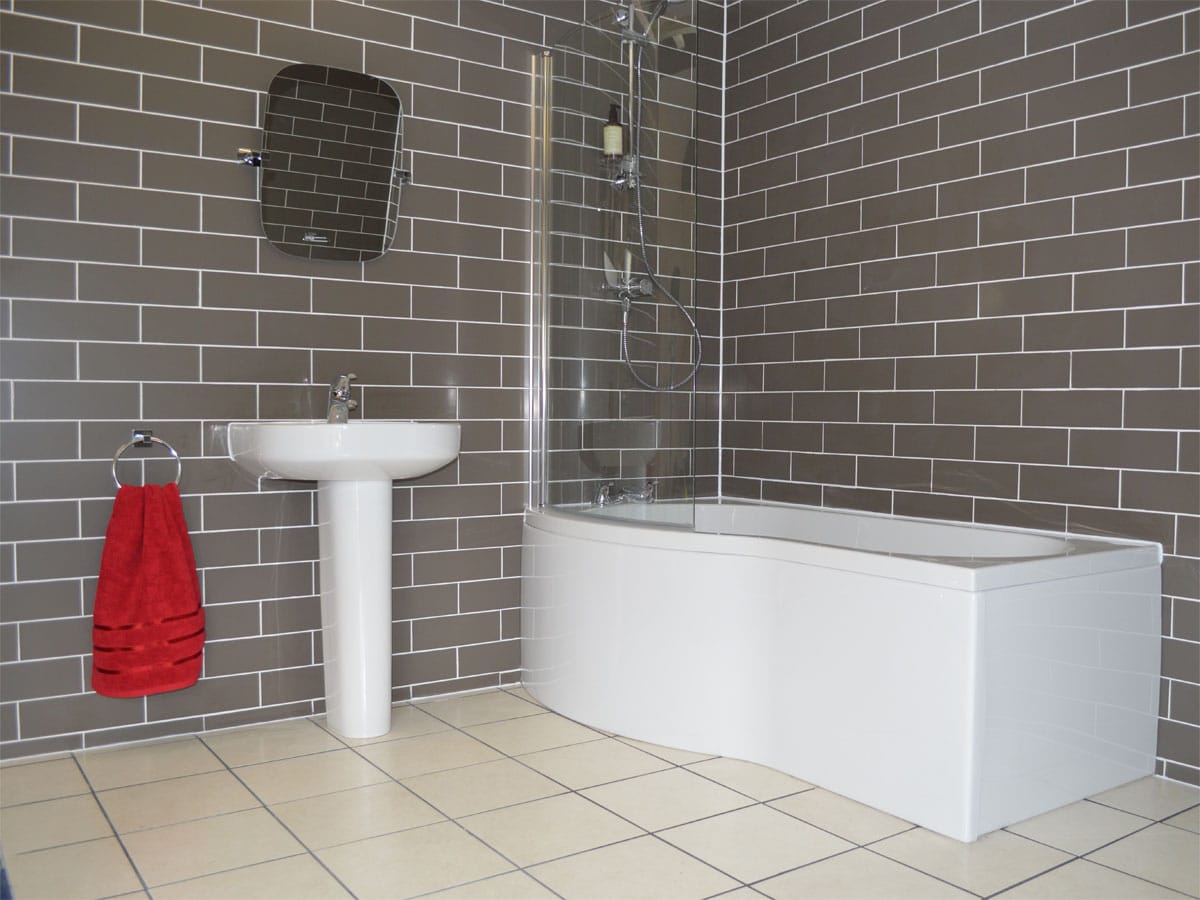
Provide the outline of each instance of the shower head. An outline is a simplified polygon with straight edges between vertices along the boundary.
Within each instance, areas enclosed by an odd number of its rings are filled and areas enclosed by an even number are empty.
[[[642,33],[648,35],[653,25],[657,20],[665,11],[668,6],[686,2],[688,0],[657,0],[648,20],[643,27]]]
[[[618,4],[614,17],[616,23],[622,27],[624,38],[633,39],[643,43],[648,39],[650,31],[657,20],[665,11],[668,6],[688,2],[688,0],[655,0],[648,13],[636,9],[636,0],[629,0],[628,7]],[[637,28],[635,24],[635,18],[641,20],[641,27]]]

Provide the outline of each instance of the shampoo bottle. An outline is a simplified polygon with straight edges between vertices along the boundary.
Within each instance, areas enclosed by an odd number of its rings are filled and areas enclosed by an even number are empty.
[[[603,155],[610,160],[620,159],[623,155],[623,127],[621,123],[618,104],[612,103],[610,107],[608,120],[603,129]]]

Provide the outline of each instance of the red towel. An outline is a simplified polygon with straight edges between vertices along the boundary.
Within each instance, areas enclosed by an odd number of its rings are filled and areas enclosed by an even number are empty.
[[[93,654],[92,687],[97,693],[112,697],[135,697],[181,689],[195,683],[201,672],[205,622],[194,558],[177,485],[120,486],[115,500],[103,550],[93,620]]]

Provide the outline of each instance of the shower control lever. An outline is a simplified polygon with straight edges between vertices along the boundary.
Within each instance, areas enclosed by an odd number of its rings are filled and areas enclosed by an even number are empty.
[[[640,297],[652,296],[654,292],[654,285],[649,277],[642,276],[638,277],[625,275],[616,284],[605,284],[601,287],[605,290],[614,292],[623,303],[627,303]]]
[[[633,154],[627,154],[614,164],[610,164],[610,171],[613,188],[630,191],[636,190],[639,186],[640,173],[637,156]]]

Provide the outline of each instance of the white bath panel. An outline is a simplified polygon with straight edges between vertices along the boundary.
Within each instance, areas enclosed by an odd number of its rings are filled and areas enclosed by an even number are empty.
[[[526,688],[546,706],[583,723],[641,740],[761,763],[962,841],[1153,772],[1159,665],[1161,547],[1153,543],[1108,541],[789,506],[698,503],[696,531],[645,525],[626,515],[527,514],[523,568],[523,660]],[[829,535],[840,547],[813,543],[816,535]]]

